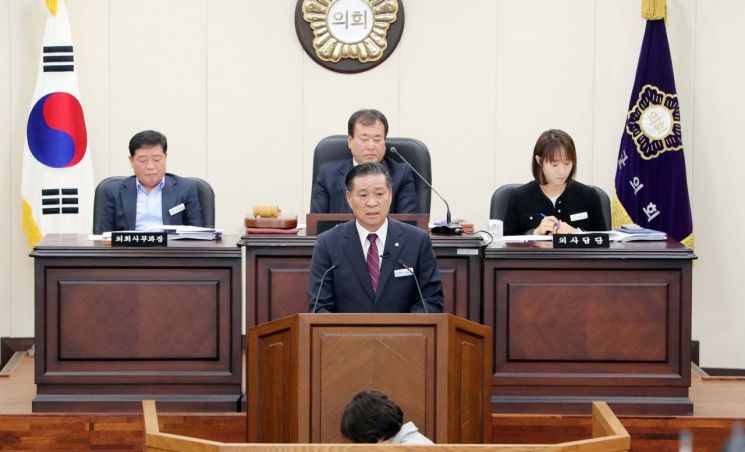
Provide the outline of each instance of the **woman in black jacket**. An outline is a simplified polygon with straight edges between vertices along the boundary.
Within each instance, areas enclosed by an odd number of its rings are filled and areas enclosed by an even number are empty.
[[[565,131],[553,129],[541,133],[534,148],[532,162],[532,169],[534,180],[516,189],[510,197],[504,222],[504,235],[536,234],[537,235],[558,233],[565,234],[583,231],[597,231],[604,230],[605,226],[599,197],[595,189],[574,180],[576,169],[576,152],[573,140]]]

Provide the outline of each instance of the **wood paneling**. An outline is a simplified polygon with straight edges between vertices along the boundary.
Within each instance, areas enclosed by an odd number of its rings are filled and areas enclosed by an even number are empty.
[[[220,309],[229,309],[229,297],[220,297],[220,289],[229,283],[229,272],[201,269],[197,279],[190,275],[191,279],[185,279],[182,272],[164,268],[154,272],[150,269],[132,269],[124,272],[120,269],[99,269],[83,270],[75,269],[50,270],[46,276],[57,283],[59,304],[59,359],[67,360],[124,359],[128,360],[199,359],[218,359],[219,330],[218,326]],[[121,281],[122,273],[126,273],[127,281]]]
[[[487,328],[457,317],[441,314],[299,314],[254,327],[249,330],[247,381],[249,442],[343,442],[339,424],[344,408],[356,393],[365,389],[379,389],[401,405],[406,420],[413,420],[427,437],[439,442],[482,442],[490,437],[489,411],[490,333]]]
[[[676,242],[614,244],[607,250],[555,250],[541,243],[512,245],[486,249],[484,268],[484,323],[494,329],[493,407],[496,412],[544,412],[581,413],[588,412],[592,398],[606,400],[615,412],[622,414],[689,414],[694,409],[687,393],[690,382],[691,297],[691,261],[696,258],[691,251]]]
[[[144,447],[144,427],[141,415],[108,415],[0,415],[0,450],[75,450],[80,451],[97,450],[142,451]],[[664,418],[646,417],[621,417],[620,421],[631,435],[632,452],[657,452],[665,450],[677,450],[680,431],[687,430],[692,433],[695,450],[710,451],[720,450],[730,434],[734,420],[721,418],[671,417]],[[551,443],[589,438],[592,427],[590,416],[528,415],[491,415],[492,443],[534,444],[539,443]],[[176,415],[162,414],[158,416],[160,431],[216,441],[239,443],[245,441],[246,430],[245,414],[211,415],[204,414]]]
[[[289,329],[284,329],[262,337],[258,340],[257,357],[253,362],[256,366],[256,385],[263,389],[256,394],[256,409],[251,411],[258,414],[256,418],[256,438],[282,438],[283,443],[293,441],[291,429],[286,427],[290,424],[291,413],[296,403],[291,397],[293,392],[288,390],[292,385],[294,375],[292,363],[292,344]]]
[[[581,362],[614,362],[619,361],[664,362],[667,354],[666,328],[669,304],[675,310],[670,321],[678,322],[677,306],[670,298],[680,284],[676,272],[641,273],[633,270],[613,272],[569,269],[565,270],[511,270],[499,271],[497,284],[506,290],[507,361],[540,361],[547,360]]]
[[[366,327],[350,328],[315,328],[313,332],[312,355],[312,368],[318,370],[312,377],[311,394],[319,394],[319,404],[314,403],[310,418],[319,422],[313,421],[312,435],[315,442],[341,442],[345,440],[338,428],[345,406],[360,390],[367,388],[385,388],[384,392],[401,407],[408,420],[412,421],[423,431],[434,432],[436,418],[434,392],[435,367],[434,346],[434,329],[430,327],[413,328],[379,327]]]
[[[245,236],[239,244],[246,247],[246,323],[248,327],[309,310],[307,288],[308,274],[315,238],[301,236],[277,237]],[[443,311],[481,323],[481,276],[482,244],[480,238],[467,236],[457,237],[431,236],[441,275],[445,305]]]
[[[48,235],[34,250],[36,273],[36,373],[37,393],[33,406],[34,411],[114,411],[140,411],[139,401],[148,397],[160,401],[163,410],[196,411],[237,411],[241,392],[241,362],[240,249],[235,245],[237,237],[226,237],[217,242],[169,242],[169,247],[158,249],[113,249],[75,235]]]
[[[143,450],[143,428],[140,415],[81,415],[17,414],[31,412],[31,400],[35,392],[33,382],[33,359],[26,356],[10,377],[0,380],[0,414],[0,435],[0,450],[102,450]],[[632,435],[632,451],[677,450],[678,433],[684,429],[692,432],[696,450],[718,450],[728,437],[735,420],[745,421],[745,379],[702,379],[694,373],[692,377],[691,397],[695,405],[695,416],[679,417],[620,417],[621,422]],[[525,443],[570,441],[588,437],[592,428],[589,416],[493,414],[491,418],[491,443]],[[161,431],[224,442],[244,442],[246,437],[246,414],[198,414],[184,415],[160,414],[159,419]]]
[[[451,364],[451,371],[455,374],[452,378],[448,391],[449,402],[451,406],[458,406],[462,408],[448,413],[448,439],[454,443],[480,443],[481,438],[491,438],[490,424],[480,421],[492,411],[490,405],[482,402],[490,399],[490,384],[491,376],[489,367],[482,367],[480,363],[489,362],[491,353],[491,344],[482,340],[476,335],[466,329],[455,327],[451,337],[450,350],[455,352],[450,356]],[[473,372],[478,368],[482,368],[483,372]]]

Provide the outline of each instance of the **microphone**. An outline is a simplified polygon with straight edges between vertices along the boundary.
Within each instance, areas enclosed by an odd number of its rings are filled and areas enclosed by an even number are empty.
[[[414,278],[416,286],[422,302],[425,314],[428,314],[428,309],[427,311],[426,303],[423,297],[421,290],[421,288],[413,268],[409,267],[402,259],[398,259],[398,263],[402,265],[403,267],[409,271]]]
[[[338,266],[338,262],[335,262],[323,273],[315,299],[311,313],[316,313],[317,304],[320,297],[320,295],[324,282],[326,275],[332,270]]]
[[[397,151],[396,147],[392,146],[390,148],[390,152],[398,156],[444,203],[446,206],[446,225],[434,226],[431,231],[436,234],[453,235],[461,235],[464,229],[458,224],[451,221],[451,211],[448,203],[426,179]]]

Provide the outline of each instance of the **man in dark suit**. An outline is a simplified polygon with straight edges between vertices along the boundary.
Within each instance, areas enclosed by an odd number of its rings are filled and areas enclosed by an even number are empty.
[[[392,198],[391,179],[385,167],[378,163],[365,163],[354,167],[346,177],[346,198],[356,218],[319,235],[313,252],[308,287],[309,308],[311,312],[443,312],[443,296],[439,270],[428,233],[419,228],[387,218]]]
[[[191,181],[166,172],[167,148],[167,138],[159,132],[148,130],[135,134],[129,143],[130,163],[135,174],[120,182],[109,184],[106,188],[103,198],[103,214],[96,218],[96,231],[144,230],[156,225],[182,225],[203,226],[202,211],[198,201],[196,184]]]
[[[383,164],[391,175],[393,194],[390,213],[417,213],[417,205],[413,173],[409,167],[385,157],[386,148],[385,141],[388,131],[388,123],[386,117],[377,110],[369,109],[356,111],[348,120],[348,145],[351,152],[351,158],[329,162],[319,166],[311,197],[311,213],[350,213],[351,210],[346,200],[346,193],[345,179],[348,172],[356,165],[367,162],[378,162]]]

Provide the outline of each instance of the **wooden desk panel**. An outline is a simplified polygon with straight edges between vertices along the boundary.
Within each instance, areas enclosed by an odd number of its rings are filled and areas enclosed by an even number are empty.
[[[486,248],[484,265],[484,323],[494,330],[493,408],[495,412],[587,412],[592,400],[607,400],[616,412],[627,414],[692,414],[692,404],[688,396],[690,381],[691,302],[691,263],[695,257],[691,251],[676,242],[612,243],[610,250],[554,250],[549,243],[517,244]]]
[[[48,288],[48,300],[59,300],[58,306],[50,306],[50,317],[57,314],[60,364],[72,360],[95,360],[108,359],[131,360],[143,359],[160,360],[168,359],[185,360],[190,359],[219,360],[219,341],[228,339],[225,335],[229,330],[229,325],[221,325],[225,331],[222,338],[217,336],[220,309],[229,309],[229,273],[211,268],[203,272],[197,278],[183,280],[183,272],[172,269],[158,269],[157,273],[149,269],[129,269],[126,281],[121,280],[121,269],[100,268],[91,270],[69,269],[48,269],[47,278],[58,283]]]
[[[244,236],[238,244],[246,247],[246,325],[249,327],[297,313],[308,312],[307,281],[315,237],[295,236]],[[432,240],[441,275],[445,305],[443,311],[481,323],[481,271],[483,248],[481,237],[462,236],[458,237],[447,237],[433,236]]]
[[[32,410],[42,412],[77,411],[140,411],[139,400],[154,397],[162,409],[174,411],[236,411],[241,394],[241,291],[240,250],[236,245],[237,237],[226,237],[220,242],[170,242],[168,248],[142,249],[111,248],[76,235],[49,235],[34,249],[36,289],[36,374],[37,394]]]

